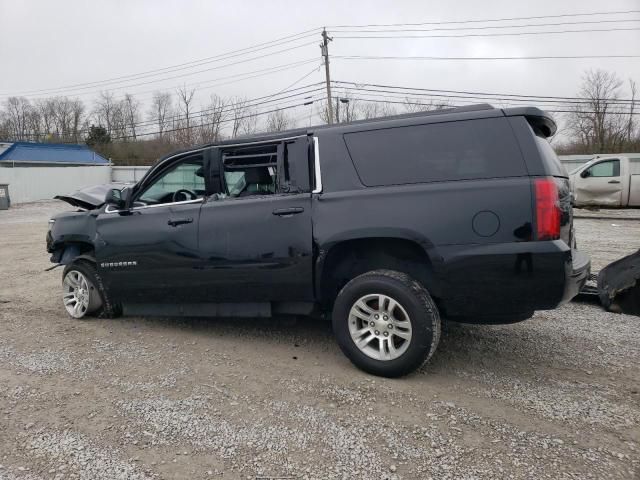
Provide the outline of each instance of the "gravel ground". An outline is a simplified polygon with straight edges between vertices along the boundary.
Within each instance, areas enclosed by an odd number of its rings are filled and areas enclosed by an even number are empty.
[[[611,209],[590,207],[588,208],[574,208],[574,218],[598,218],[603,219],[605,218],[615,220],[615,219],[624,220],[640,220],[640,208]]]
[[[555,311],[538,312],[530,321],[508,326],[446,325],[437,355],[420,372],[399,380],[378,379],[356,370],[339,351],[327,323],[305,319],[199,319],[133,318],[75,321],[66,316],[59,297],[60,271],[43,272],[49,265],[43,242],[48,215],[65,207],[57,202],[43,202],[0,211],[0,362],[0,480],[79,479],[245,479],[267,478],[316,479],[423,479],[568,478],[573,479],[640,478],[640,318],[603,312],[597,305],[573,302]],[[640,247],[640,221],[576,219],[579,247],[591,253],[595,270]]]

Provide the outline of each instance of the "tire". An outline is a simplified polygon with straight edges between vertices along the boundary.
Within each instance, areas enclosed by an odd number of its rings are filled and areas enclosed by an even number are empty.
[[[64,268],[62,280],[63,292],[63,305],[68,314],[73,318],[80,319],[88,317],[113,318],[122,314],[122,307],[109,298],[101,278],[92,262],[85,260],[75,260]]]
[[[441,329],[440,317],[436,306],[424,286],[404,273],[390,270],[375,270],[363,274],[349,281],[339,293],[334,304],[332,316],[333,330],[340,348],[353,364],[365,372],[384,377],[400,377],[413,371],[428,361],[435,351],[439,341]]]

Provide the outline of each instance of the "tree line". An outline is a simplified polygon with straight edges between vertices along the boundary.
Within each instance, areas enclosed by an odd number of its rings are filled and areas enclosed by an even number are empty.
[[[290,114],[287,107],[266,106],[267,112],[258,110],[259,103],[243,97],[224,97],[214,94],[205,102],[196,103],[196,90],[182,87],[173,92],[155,92],[146,106],[132,94],[117,96],[111,92],[102,92],[88,105],[80,99],[61,96],[31,100],[25,97],[8,97],[0,105],[0,141],[16,141],[86,143],[117,164],[149,164],[161,156],[178,148],[262,132],[284,131],[299,126],[300,120]],[[640,131],[636,117],[636,83],[630,79],[627,85],[613,72],[595,70],[585,72],[575,102],[562,105],[562,113],[554,114],[561,128],[554,146],[561,153],[609,153],[640,150]],[[365,100],[347,94],[335,96],[331,119],[336,123],[455,106],[455,101],[405,97],[400,101]],[[312,114],[321,122],[328,123],[330,112],[326,101],[314,101]]]

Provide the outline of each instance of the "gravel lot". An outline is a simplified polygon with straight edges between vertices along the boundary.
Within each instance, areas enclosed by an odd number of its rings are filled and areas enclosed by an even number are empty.
[[[356,370],[339,351],[328,324],[304,318],[259,320],[134,318],[76,321],[67,317],[60,299],[60,270],[44,271],[50,265],[44,247],[47,216],[66,207],[59,202],[42,202],[0,211],[0,474],[0,480],[79,479],[231,479],[280,478],[347,479],[640,478],[640,318],[603,312],[597,305],[573,302],[555,311],[538,312],[532,320],[509,326],[446,325],[437,354],[419,373],[397,380],[378,379]],[[580,219],[576,219],[579,247],[591,253],[595,270],[640,247],[640,220]]]

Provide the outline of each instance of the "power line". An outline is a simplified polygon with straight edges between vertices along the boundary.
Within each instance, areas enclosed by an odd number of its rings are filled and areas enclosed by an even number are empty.
[[[289,106],[256,113],[249,114],[231,119],[226,119],[219,122],[214,122],[187,127],[181,127],[160,131],[151,132],[139,134],[136,134],[136,138],[139,137],[160,134],[173,133],[171,132],[181,131],[198,127],[204,127],[216,125],[222,123],[228,123],[247,118],[257,117],[278,111],[287,110],[302,106],[308,106],[308,102],[305,102]],[[112,140],[120,140],[133,138],[133,135],[123,135],[125,136],[112,137]],[[323,99],[321,98],[313,101],[320,101]]]
[[[288,103],[292,101],[298,101],[302,96],[307,102],[316,93],[324,89],[324,87],[319,87],[325,82],[317,82],[317,83],[291,89],[287,91],[282,91],[278,93],[231,103],[224,104],[220,109],[216,108],[205,109],[193,112],[189,117],[190,121],[200,118],[205,117],[207,113],[217,113],[224,114],[234,110],[235,107],[241,104],[248,109],[273,102],[279,102],[274,105],[280,105]],[[126,125],[129,129],[132,126],[136,128],[146,127],[158,124],[157,118],[152,120],[145,120]],[[181,121],[186,119],[185,115],[180,114],[168,116],[165,120],[168,123]],[[28,136],[37,137],[47,136],[53,132],[33,132]],[[89,128],[82,128],[76,131],[78,134],[87,133]],[[281,96],[284,93],[289,93],[297,90],[305,90],[286,96]],[[201,125],[195,125],[188,128],[194,128]],[[271,98],[275,96],[280,96],[279,98]]]
[[[358,28],[381,27],[410,26],[433,25],[472,23],[498,22],[507,21],[532,20],[554,18],[576,17],[604,15],[620,15],[625,14],[640,13],[640,10],[628,10],[626,11],[617,11],[578,13],[562,14],[537,16],[502,18],[484,19],[475,19],[439,21],[412,23],[371,24],[359,25],[331,25],[326,27],[331,29],[342,28]]]
[[[317,62],[316,57],[286,64],[269,67],[252,71],[219,77],[212,79],[207,79],[190,84],[176,85],[162,89],[157,88],[135,92],[129,92],[139,97],[148,93],[165,92],[169,92],[173,91],[177,88],[184,87],[192,87],[202,89],[207,89],[213,87],[259,77],[295,68],[312,63]],[[104,90],[80,93],[73,96],[78,97],[88,95],[95,95],[104,92]],[[228,80],[233,78],[233,80],[220,83],[221,80]],[[123,94],[119,99],[125,98]],[[202,86],[210,85],[206,87]]]
[[[289,89],[297,84],[315,72],[318,71],[321,65],[319,66],[314,68],[306,74],[301,77],[297,80],[280,91],[272,95],[273,96],[277,95]]]
[[[282,45],[307,38],[316,34],[308,32],[314,32],[319,29],[317,28],[284,37],[271,41],[217,55],[179,64],[152,70],[101,80],[44,89],[19,92],[16,94],[25,94],[45,92],[61,90],[67,90],[87,85],[94,86],[104,83],[127,79],[136,80],[131,77],[138,77],[156,72],[169,73],[173,69],[181,67],[192,68],[204,64],[248,54]],[[0,94],[0,96],[6,96],[9,94]]]
[[[606,23],[619,23],[638,22],[640,19],[618,19],[614,20],[603,20],[589,21],[567,22],[544,23],[517,25],[496,25],[488,26],[466,27],[440,27],[425,29],[393,29],[371,30],[343,30],[335,33],[392,33],[415,32],[455,31],[464,30],[510,29],[515,28],[543,27],[573,25],[601,24]]]
[[[197,88],[200,91],[206,90],[217,87],[251,79],[262,77],[276,73],[294,69],[312,63],[317,62],[317,58],[313,58],[284,66],[271,67],[251,72],[247,72],[240,74],[222,77],[215,79],[210,79],[192,84],[187,84],[183,86]],[[157,89],[148,90],[140,92],[135,92],[136,98],[141,98],[138,96],[150,93],[167,93],[182,86],[178,85],[170,88],[161,90]],[[234,79],[224,82],[219,81],[225,79]],[[265,72],[251,75],[248,75],[257,72]]]
[[[484,95],[480,94],[467,94],[461,95],[431,92],[421,92],[401,91],[377,88],[373,89],[358,87],[350,87],[342,85],[340,88],[351,91],[358,91],[376,93],[390,93],[396,95],[388,98],[400,98],[396,96],[401,94],[404,98],[411,97],[420,97],[422,96],[430,98],[438,97],[464,99],[487,100],[504,100],[523,103],[524,102],[549,103],[554,104],[571,105],[592,104],[592,101],[587,99],[578,100],[562,99],[549,99],[542,97],[511,98],[507,95],[491,94]],[[631,105],[631,103],[625,100],[607,99],[608,104],[621,105]],[[634,102],[640,103],[638,100]]]
[[[247,108],[252,108],[261,105],[273,102],[282,102],[286,103],[295,100],[299,100],[299,97],[311,96],[324,88],[318,85],[322,82],[314,84],[316,88],[304,91],[278,98],[270,98],[277,94],[231,103],[227,103],[218,108],[211,108],[195,111],[189,116],[190,120],[204,117],[208,114],[215,113],[227,113],[233,110],[237,106],[243,104]],[[157,119],[138,122],[134,124],[136,127],[153,125],[158,123]],[[173,121],[178,121],[186,119],[186,115],[178,114],[166,118],[166,122]],[[262,101],[254,103],[257,99]],[[280,92],[284,94],[289,92]]]
[[[633,28],[620,28],[598,29],[586,29],[570,30],[550,31],[528,32],[520,32],[469,34],[439,35],[349,35],[345,36],[339,35],[333,35],[337,39],[403,39],[426,38],[456,38],[479,37],[494,37],[517,36],[540,35],[559,34],[607,32],[630,31],[638,31],[640,29],[635,27]]]
[[[536,60],[559,59],[595,59],[628,58],[639,58],[640,55],[586,55],[564,56],[530,56],[508,57],[449,57],[427,56],[378,56],[356,55],[339,55],[332,58],[355,60],[423,60],[446,61],[470,61],[503,60]]]
[[[335,80],[333,83],[344,84],[348,84],[356,86],[361,86],[376,87],[394,89],[399,89],[412,91],[431,92],[441,92],[457,94],[466,94],[491,96],[512,97],[536,99],[539,98],[566,100],[585,100],[580,97],[567,97],[553,96],[531,95],[498,93],[493,93],[473,91],[448,90],[442,89],[431,89],[419,87],[411,87],[392,85],[366,83],[343,81]],[[631,102],[633,99],[622,99],[598,98],[592,100],[614,100],[627,102]],[[633,101],[638,102],[638,100]]]
[[[223,65],[208,68],[173,76],[137,83],[119,86],[116,88],[120,89],[129,88],[156,83],[163,81],[175,79],[215,70],[222,69],[256,60],[260,60],[267,56],[283,53],[295,49],[317,43],[315,42],[308,42],[304,44],[299,45],[260,56],[249,58]],[[76,91],[89,89],[96,87],[91,86],[89,87],[82,87],[75,90]],[[98,92],[104,89],[96,91],[94,89],[94,93],[98,93]],[[42,96],[48,94],[39,94],[36,96]]]
[[[379,103],[411,105],[423,105],[425,104],[417,102],[397,101],[391,101],[367,98],[359,97],[352,97],[353,100],[358,100],[366,102]],[[569,113],[588,114],[592,114],[601,113],[603,112],[598,112],[582,110],[557,110],[545,109],[546,112],[555,113]],[[625,112],[614,112],[618,114],[631,115],[640,115],[640,112],[623,111]],[[465,103],[465,105],[477,104],[477,102]],[[521,106],[519,105],[509,105],[512,106]],[[451,105],[452,108],[456,105]]]

